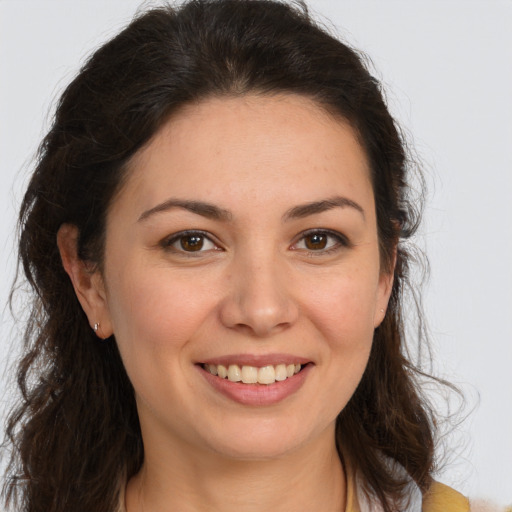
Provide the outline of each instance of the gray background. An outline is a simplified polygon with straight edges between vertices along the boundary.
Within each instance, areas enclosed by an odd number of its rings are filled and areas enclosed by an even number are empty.
[[[309,4],[330,28],[371,56],[378,76],[384,80],[390,108],[410,134],[426,170],[430,191],[424,224],[416,244],[426,249],[431,265],[431,280],[425,292],[425,304],[430,324],[437,373],[460,386],[466,395],[468,417],[444,441],[451,455],[439,478],[468,494],[491,497],[501,503],[512,503],[512,215],[512,1],[489,0],[380,0],[310,0]],[[15,269],[14,238],[15,213],[29,172],[32,157],[48,124],[53,101],[73,76],[85,55],[128,22],[141,2],[132,0],[0,0],[0,257],[0,303],[5,305]],[[1,316],[0,374],[8,371],[16,350],[11,346],[17,332],[7,308]],[[0,397],[5,407],[14,393],[8,377],[0,381]]]

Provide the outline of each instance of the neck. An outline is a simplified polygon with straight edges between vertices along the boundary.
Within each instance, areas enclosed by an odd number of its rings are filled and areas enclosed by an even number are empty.
[[[276,512],[289,512],[293,510],[315,510],[321,512],[340,512],[345,510],[346,488],[344,471],[336,450],[333,431],[320,439],[291,453],[267,460],[243,460],[227,458],[212,452],[198,452],[186,447],[173,446],[172,455],[160,446],[157,450],[145,449],[145,462],[139,473],[129,481],[126,493],[126,512],[210,512],[214,510],[225,512],[260,512],[267,509]]]

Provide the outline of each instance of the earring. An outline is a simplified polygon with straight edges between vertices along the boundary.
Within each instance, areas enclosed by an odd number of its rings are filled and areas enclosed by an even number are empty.
[[[94,334],[103,341],[107,339],[109,339],[104,337],[99,334],[100,322],[96,322],[98,323],[94,323],[93,328]]]
[[[380,311],[380,312],[384,313],[385,311],[385,310],[381,308]]]

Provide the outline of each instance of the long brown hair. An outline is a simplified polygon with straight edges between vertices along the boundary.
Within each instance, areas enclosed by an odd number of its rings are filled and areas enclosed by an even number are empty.
[[[24,334],[24,355],[17,370],[22,403],[10,414],[7,433],[13,448],[8,481],[4,489],[5,501],[26,512],[113,512],[119,499],[119,482],[134,475],[141,467],[144,455],[133,390],[113,339],[101,344],[93,334],[63,268],[56,243],[56,233],[63,223],[74,224],[79,229],[78,255],[101,269],[107,208],[122,185],[128,161],[178,108],[209,96],[288,93],[304,95],[334,115],[347,120],[355,130],[369,159],[376,206],[382,266],[390,270],[396,254],[394,283],[388,311],[382,325],[376,329],[368,366],[353,397],[338,417],[336,439],[339,448],[363,478],[368,493],[374,493],[388,512],[403,493],[405,482],[390,470],[389,459],[399,462],[424,492],[429,488],[433,468],[434,434],[433,415],[415,380],[421,373],[406,356],[404,335],[403,294],[409,278],[409,257],[405,243],[415,232],[419,219],[418,205],[409,200],[408,174],[411,168],[403,138],[385,104],[379,82],[370,74],[360,54],[318,26],[301,2],[294,7],[281,2],[265,0],[193,0],[176,9],[166,6],[141,13],[128,27],[94,53],[59,99],[52,127],[40,147],[36,167],[21,206],[19,252],[24,273],[33,290],[32,312]]]

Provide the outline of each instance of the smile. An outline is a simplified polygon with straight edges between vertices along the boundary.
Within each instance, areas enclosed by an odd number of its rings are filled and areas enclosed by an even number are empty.
[[[232,382],[240,382],[246,384],[257,384],[268,385],[284,381],[298,373],[302,367],[300,363],[294,364],[286,364],[268,365],[260,367],[246,365],[242,366],[235,364],[223,365],[207,364],[203,364],[203,368],[212,375],[220,377],[222,379],[227,379]]]
[[[231,400],[247,406],[271,406],[284,400],[298,392],[307,380],[316,363],[309,358],[298,355],[283,353],[265,354],[227,354],[195,363],[196,367],[211,389]]]

